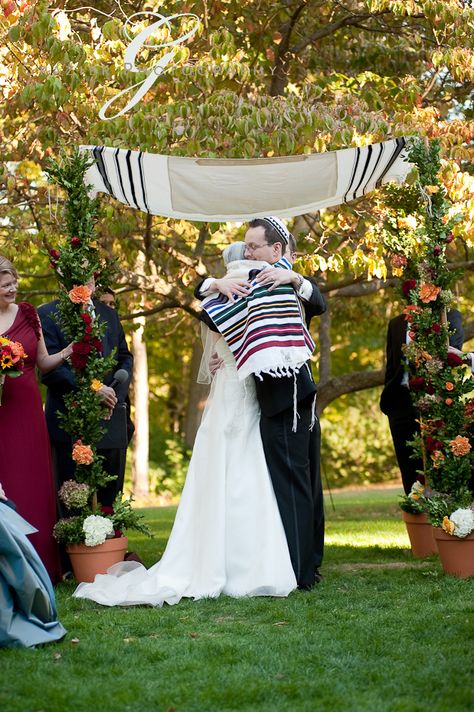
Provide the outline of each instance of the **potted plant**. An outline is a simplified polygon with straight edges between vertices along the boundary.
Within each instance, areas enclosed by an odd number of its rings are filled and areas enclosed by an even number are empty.
[[[447,496],[440,495],[428,504],[428,508],[431,520],[434,526],[434,533],[444,570],[450,574],[462,578],[474,576],[474,503],[471,496],[468,492],[463,502],[459,497],[456,501]]]
[[[97,202],[89,197],[84,175],[90,164],[89,158],[74,150],[71,156],[63,156],[61,160],[50,162],[48,173],[51,179],[66,192],[65,209],[65,223],[68,235],[58,249],[49,249],[50,265],[57,277],[60,287],[58,312],[62,328],[73,345],[70,361],[76,384],[75,390],[65,395],[66,412],[60,415],[63,429],[72,436],[72,458],[75,463],[75,481],[64,482],[59,495],[72,516],[59,520],[54,529],[55,539],[66,545],[77,581],[91,581],[97,573],[104,573],[111,564],[123,560],[128,541],[123,535],[124,528],[133,528],[148,534],[150,529],[140,521],[142,516],[133,512],[130,499],[122,501],[120,496],[115,500],[112,511],[103,512],[97,495],[98,489],[114,478],[106,473],[96,447],[104,431],[103,420],[106,415],[101,401],[96,395],[106,374],[112,372],[116,364],[113,352],[105,358],[102,352],[102,337],[105,326],[98,317],[93,317],[88,308],[91,296],[89,285],[92,279],[99,280],[106,274],[105,260],[101,258],[95,234],[95,225],[98,213]],[[84,568],[85,560],[90,568],[86,573]]]
[[[428,500],[431,493],[421,482],[417,481],[412,486],[411,490],[407,495],[403,495],[400,499],[399,505],[402,511],[402,516],[406,526],[413,556],[417,558],[423,558],[436,554],[438,550],[436,544],[433,534],[433,528],[428,517]]]
[[[446,311],[453,299],[452,288],[459,274],[449,268],[446,254],[453,239],[461,236],[463,215],[454,211],[440,176],[441,165],[438,141],[430,144],[415,139],[409,152],[409,158],[415,167],[412,185],[388,187],[385,219],[381,229],[383,242],[391,250],[394,273],[404,278],[400,288],[408,304],[404,310],[409,338],[404,348],[411,396],[419,417],[420,430],[411,444],[422,457],[424,482],[432,491],[429,498],[423,497],[422,507],[435,527],[440,525],[439,517],[435,514],[437,506],[449,505],[443,516],[465,507],[473,498],[468,489],[473,456],[470,438],[474,401],[470,397],[474,384],[473,376],[465,358],[449,351],[449,328]]]
[[[94,510],[94,492],[88,484],[69,480],[64,483],[58,493],[62,502],[71,513],[70,517],[59,519],[54,528],[53,535],[59,543],[66,544],[68,553],[71,559],[75,576],[78,581],[93,581],[96,573],[105,573],[110,566],[122,560],[129,540],[122,533],[127,529],[135,529],[147,535],[151,534],[148,526],[141,521],[142,517],[132,510],[132,497],[124,500],[119,495],[111,508],[97,506]]]

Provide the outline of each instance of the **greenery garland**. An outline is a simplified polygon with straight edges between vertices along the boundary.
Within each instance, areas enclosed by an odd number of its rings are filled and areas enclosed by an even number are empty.
[[[105,431],[102,422],[105,412],[97,392],[103,384],[104,377],[113,370],[117,363],[114,352],[104,358],[102,338],[107,325],[97,317],[93,317],[89,310],[92,280],[100,280],[103,287],[108,273],[105,260],[101,257],[94,230],[98,217],[98,202],[89,196],[85,178],[86,171],[93,161],[76,148],[70,155],[64,154],[57,160],[50,160],[48,170],[49,179],[66,192],[65,211],[65,225],[68,236],[58,249],[49,250],[50,266],[55,271],[60,287],[58,312],[61,327],[73,344],[73,351],[70,359],[77,388],[64,396],[67,411],[60,415],[62,428],[72,436],[72,457],[75,463],[75,480],[87,488],[70,481],[59,493],[69,510],[78,512],[74,517],[59,521],[54,529],[56,538],[67,543],[78,543],[87,540],[83,528],[84,519],[98,512],[97,489],[117,478],[105,472],[101,456],[97,452],[97,445]],[[140,517],[131,511],[131,498],[122,502],[120,494],[111,512],[106,512],[115,529],[127,526],[149,533],[148,528],[139,522]]]
[[[471,474],[472,449],[470,439],[474,417],[474,400],[470,395],[474,388],[474,381],[466,359],[448,351],[449,327],[445,313],[453,299],[452,287],[459,275],[449,268],[447,257],[450,243],[462,234],[462,214],[452,214],[451,204],[446,190],[440,179],[441,162],[438,141],[428,143],[416,138],[409,149],[409,159],[415,166],[413,183],[403,186],[391,186],[385,190],[384,220],[379,229],[380,236],[392,254],[391,262],[394,273],[402,277],[401,290],[407,305],[404,312],[409,328],[410,343],[404,346],[410,391],[415,408],[419,414],[420,432],[412,442],[415,455],[422,455],[426,491],[433,490],[448,504],[446,509],[464,505],[472,499],[467,489]],[[418,511],[427,503],[415,487],[413,511]],[[401,508],[410,509],[406,501]],[[439,513],[434,518],[439,525]]]

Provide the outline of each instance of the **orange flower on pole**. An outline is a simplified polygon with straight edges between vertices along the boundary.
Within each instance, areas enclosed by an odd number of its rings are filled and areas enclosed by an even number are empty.
[[[426,304],[432,301],[436,301],[437,298],[441,290],[441,288],[435,285],[427,283],[423,283],[420,287],[419,293],[421,301]]]
[[[445,387],[446,390],[448,391],[452,391],[454,388],[454,384],[451,382],[446,382]]]
[[[417,221],[415,217],[410,215],[406,217],[399,217],[397,220],[397,228],[402,229],[415,230],[418,225]]]
[[[460,435],[450,441],[451,450],[455,456],[462,456],[466,455],[470,452],[471,448],[468,438]]]
[[[446,398],[445,400],[445,404],[448,406],[452,405],[453,401],[451,398]]]
[[[90,301],[91,293],[90,289],[83,285],[73,287],[69,292],[69,297],[72,302],[76,304],[86,304]]]
[[[416,305],[408,305],[403,311],[404,316],[406,321],[409,322],[413,319],[413,317],[422,313],[422,308]]]
[[[433,467],[437,469],[441,466],[445,458],[444,454],[439,450],[435,450],[435,451],[431,453],[431,458],[433,463]]]
[[[82,465],[91,465],[94,459],[92,448],[88,445],[84,445],[80,439],[74,443],[72,454],[72,458],[77,464]]]

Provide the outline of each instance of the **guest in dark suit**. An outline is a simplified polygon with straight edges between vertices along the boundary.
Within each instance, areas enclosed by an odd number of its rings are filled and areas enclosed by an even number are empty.
[[[319,463],[320,433],[319,421],[314,413],[316,386],[307,363],[296,376],[296,390],[293,376],[279,378],[264,374],[262,380],[255,378],[256,392],[261,411],[260,428],[266,459],[287,539],[292,563],[299,588],[309,589],[320,579],[319,566],[322,562],[324,539],[324,515]],[[275,217],[252,220],[245,237],[246,248],[245,257],[275,263],[284,255],[290,260],[296,244],[282,222]],[[308,325],[313,316],[322,314],[326,309],[325,301],[315,283],[290,270],[270,268],[258,274],[255,281],[267,285],[292,284],[304,303],[305,318]],[[208,290],[217,290],[231,298],[235,295],[246,296],[247,284],[244,280],[223,279],[219,280],[204,280],[196,289],[195,295],[202,298]],[[296,432],[292,431],[295,402],[298,415]]]
[[[58,490],[64,481],[74,477],[75,466],[71,456],[72,450],[72,437],[61,428],[57,413],[65,411],[64,396],[75,388],[74,373],[67,362],[42,377],[42,381],[47,387],[45,413],[52,449],[56,483]],[[116,348],[115,357],[117,361],[117,369],[123,369],[129,373],[128,381],[109,387],[113,380],[113,373],[109,374],[98,394],[106,408],[113,409],[117,403],[124,403],[126,399],[133,365],[133,357],[128,348],[123,330],[116,311],[110,308],[98,300],[93,299],[90,308],[92,315],[107,323],[102,339],[104,356],[109,355]],[[126,448],[98,449],[98,454],[104,457],[103,465],[106,472],[117,477],[98,492],[100,503],[105,506],[111,506],[116,496],[123,488],[126,457]],[[55,316],[58,312],[58,299],[38,308],[47,348],[60,350],[68,342]],[[87,286],[95,287],[92,280]]]
[[[423,470],[423,464],[421,458],[412,458],[413,448],[407,444],[419,430],[418,415],[413,405],[409,389],[402,348],[407,342],[407,322],[404,315],[399,315],[389,322],[387,335],[385,384],[380,399],[380,409],[388,416],[391,433],[405,493],[409,493],[414,482],[420,479],[418,471]],[[454,332],[450,337],[450,345],[461,349],[464,338],[460,311],[451,310],[447,313],[450,330]]]

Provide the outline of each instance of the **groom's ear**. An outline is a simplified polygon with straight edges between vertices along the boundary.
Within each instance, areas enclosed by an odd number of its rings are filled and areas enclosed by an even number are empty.
[[[278,261],[281,258],[283,253],[282,246],[280,242],[275,242],[272,246],[276,260],[274,261]]]

